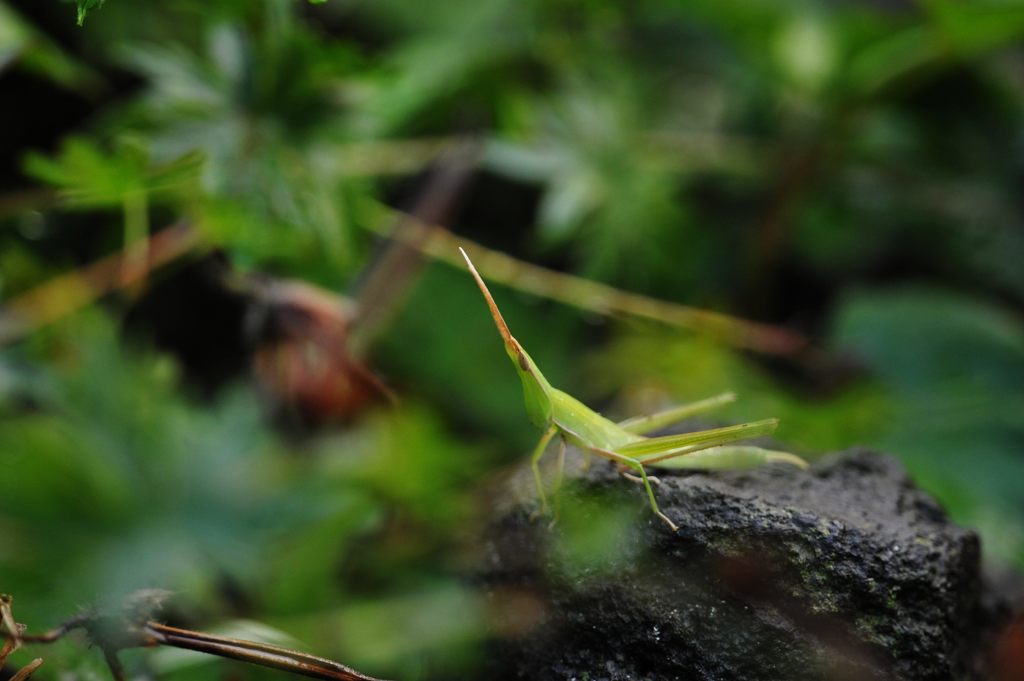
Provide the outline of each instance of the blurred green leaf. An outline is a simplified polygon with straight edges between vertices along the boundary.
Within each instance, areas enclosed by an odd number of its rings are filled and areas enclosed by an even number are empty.
[[[252,567],[252,556],[274,527],[280,499],[277,489],[288,469],[274,453],[272,440],[260,424],[260,413],[251,400],[235,394],[212,409],[195,410],[177,396],[174,367],[164,359],[127,357],[119,351],[111,329],[96,317],[75,320],[72,335],[55,335],[53,350],[64,354],[59,370],[38,374],[26,386],[37,409],[0,424],[5,474],[0,480],[0,509],[11,531],[10,558],[0,569],[4,582],[13,581],[22,588],[19,595],[55,619],[68,613],[85,598],[115,604],[120,595],[142,586],[209,588],[211,575],[224,569],[242,576]],[[47,574],[61,574],[57,589]],[[45,534],[33,528],[51,527]]]
[[[680,183],[677,167],[651,136],[658,124],[657,112],[640,109],[646,94],[620,71],[610,68],[567,77],[557,96],[509,102],[509,122],[515,125],[504,139],[495,139],[488,148],[487,163],[500,172],[544,183],[545,192],[539,208],[538,223],[542,238],[550,246],[572,243],[583,264],[582,270],[593,277],[618,279],[627,284],[651,280],[651,273],[664,271],[671,256],[666,246],[683,236],[689,227],[684,208],[676,201]],[[643,262],[650,271],[628,265],[632,262]]]
[[[478,662],[479,645],[486,636],[486,602],[481,594],[458,584],[441,582],[413,591],[386,598],[351,603],[332,612],[326,612],[295,624],[304,640],[313,640],[327,632],[342,632],[341,657],[361,669],[396,669],[395,675],[404,678],[442,678],[464,674]]]
[[[0,2],[0,72],[14,64],[41,75],[67,88],[88,92],[95,90],[101,82],[99,75],[82,61],[76,59],[58,44],[30,23],[5,2]]]
[[[354,51],[324,42],[294,22],[284,20],[255,35],[227,25],[211,26],[203,51],[186,50],[181,46],[137,45],[123,50],[123,62],[146,77],[150,88],[131,110],[160,158],[200,152],[206,157],[201,184],[210,202],[199,206],[219,243],[256,262],[263,262],[268,251],[252,247],[258,241],[313,242],[316,248],[302,251],[304,256],[318,255],[326,264],[350,274],[357,252],[356,227],[359,206],[352,193],[366,191],[367,184],[347,177],[339,147],[347,137],[345,112],[339,95],[346,75],[357,61]],[[224,207],[234,204],[233,212],[246,216],[236,227],[229,227]]]
[[[936,70],[944,61],[967,60],[1011,44],[1024,36],[1024,8],[1019,3],[1000,0],[987,0],[971,3],[951,2],[947,0],[927,0],[921,3],[928,13],[928,21],[909,25],[883,36],[867,45],[856,54],[851,65],[850,77],[855,90],[870,95],[909,75],[931,68]]]
[[[558,527],[553,555],[556,560],[558,576],[569,580],[594,579],[621,574],[622,565],[626,562],[640,560],[637,546],[630,541],[630,533],[634,531],[636,519],[634,513],[623,510],[622,495],[613,494],[591,495],[571,495],[563,501],[558,520]],[[634,511],[641,510],[633,503]]]
[[[91,140],[79,137],[72,137],[65,140],[59,153],[54,159],[37,154],[30,154],[25,161],[26,172],[38,179],[59,188],[68,206],[79,208],[103,208],[117,206],[137,196],[146,196],[158,201],[165,201],[188,196],[195,186],[202,163],[202,155],[197,152],[186,153],[171,161],[163,163],[153,163],[144,142],[138,138],[127,136],[120,139],[108,153]]]
[[[434,527],[452,527],[465,520],[469,512],[468,483],[477,479],[484,467],[476,452],[453,439],[442,430],[441,425],[427,412],[408,405],[399,412],[379,415],[349,436],[344,436],[329,444],[324,474],[337,476],[388,501],[388,505],[399,509]]]
[[[835,37],[831,32],[829,24],[810,13],[792,17],[779,31],[775,48],[780,67],[790,80],[799,86],[810,89],[820,88],[836,69],[837,48]]]
[[[967,4],[945,0],[925,0],[923,4],[945,39],[949,41],[956,52],[964,57],[972,57],[1018,40],[1024,33],[1024,6],[1017,2],[1002,0],[986,0]]]
[[[85,18],[90,10],[100,8],[105,2],[105,0],[76,0],[77,10],[77,23],[80,27],[83,25]]]
[[[867,292],[851,296],[840,309],[836,323],[836,343],[862,357],[891,392],[893,411],[890,422],[867,442],[902,458],[921,485],[939,495],[958,521],[981,528],[989,551],[1024,566],[1024,535],[1006,529],[1024,518],[1018,482],[1024,475],[1024,460],[1020,456],[1024,442],[1024,404],[1019,387],[1024,384],[1024,327],[1011,313],[968,297],[930,289]]]
[[[430,13],[415,12],[407,3],[383,2],[365,6],[365,10],[382,19],[401,21],[408,35],[386,57],[366,81],[361,109],[355,121],[357,130],[370,137],[392,134],[407,127],[420,128],[415,119],[432,106],[448,101],[454,95],[469,92],[472,86],[486,87],[486,77],[499,67],[522,57],[529,47],[531,13],[528,4],[499,0],[444,0],[433,5]]]

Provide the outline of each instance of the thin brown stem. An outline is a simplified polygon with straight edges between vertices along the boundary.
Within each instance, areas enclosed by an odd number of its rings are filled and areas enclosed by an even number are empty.
[[[324,658],[270,644],[226,637],[168,626],[154,621],[146,621],[137,633],[128,639],[132,643],[105,644],[103,640],[95,640],[94,644],[101,649],[115,681],[125,681],[124,671],[117,654],[118,648],[127,647],[165,645],[215,655],[327,681],[381,681],[337,662]],[[4,632],[0,633],[5,638],[4,651],[10,652],[21,643],[53,643],[74,629],[83,628],[89,629],[95,618],[94,614],[82,614],[43,634],[26,635]],[[6,652],[0,655],[1,662]]]
[[[4,637],[3,643],[0,647],[0,668],[4,665],[9,655],[20,647],[22,634],[24,626],[17,623],[14,619],[12,611],[12,597],[6,594],[0,594],[0,632]],[[31,676],[43,663],[43,658],[36,658],[12,676],[10,681],[27,681]]]
[[[0,625],[10,633],[15,639],[15,643],[20,633],[20,629],[13,616],[12,609],[12,597],[3,593],[0,597]],[[0,657],[0,664],[4,658]],[[0,653],[1,656],[5,653]]]
[[[44,662],[42,658],[36,658],[12,676],[9,681],[27,681],[32,675]]]
[[[474,140],[465,140],[447,150],[447,156],[439,161],[439,165],[427,182],[409,213],[395,212],[393,216],[395,223],[390,231],[396,233],[410,233],[410,239],[390,241],[370,267],[355,297],[357,314],[349,340],[349,351],[356,357],[362,357],[373,340],[388,323],[406,297],[411,283],[421,268],[422,250],[419,238],[428,239],[428,234],[417,234],[407,230],[406,223],[441,224],[448,220],[475,167],[479,153],[479,144]]]
[[[3,644],[0,647],[0,668],[4,664],[8,656],[18,648],[20,643],[20,639],[16,638],[19,632],[17,624],[13,630],[11,630],[11,634],[9,635],[5,632],[1,632],[4,636]]]
[[[20,632],[11,635],[0,632],[0,635],[5,635],[14,638],[23,643],[38,643],[47,644],[56,642],[71,631],[85,627],[88,622],[94,617],[90,614],[84,614],[72,618],[53,629],[42,634],[25,634]]]
[[[193,248],[199,241],[199,234],[183,223],[177,223],[150,237],[144,250],[145,261],[125,270],[124,263],[138,257],[138,252],[121,251],[100,259],[84,267],[58,276],[8,301],[0,311],[0,345],[17,340],[37,329],[67,316],[115,290],[141,282],[147,273],[179,257]],[[138,247],[134,244],[129,250]]]
[[[328,659],[269,644],[225,637],[172,627],[154,622],[147,622],[146,629],[156,643],[216,655],[328,681],[380,681],[341,664]]]

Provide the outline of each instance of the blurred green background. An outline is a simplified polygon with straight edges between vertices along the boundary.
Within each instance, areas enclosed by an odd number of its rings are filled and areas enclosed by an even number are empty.
[[[764,322],[809,339],[810,347],[786,353],[752,350],[700,329],[578,309],[496,284],[493,289],[514,330],[552,381],[610,415],[621,417],[731,389],[742,397],[721,420],[781,417],[778,440],[808,457],[860,444],[891,453],[962,523],[980,529],[987,560],[1024,570],[1024,48],[1024,4],[1009,0],[713,0],[445,0],[439,1],[109,0],[76,24],[76,5],[55,0],[0,1],[0,299],[5,305],[0,353],[0,590],[15,595],[15,616],[36,631],[144,585],[176,590],[168,618],[191,626],[295,643],[390,679],[473,678],[493,606],[459,576],[480,560],[474,536],[489,512],[491,492],[537,437],[484,306],[466,273],[432,261],[402,270],[362,306],[392,310],[350,364],[340,361],[348,331],[309,312],[327,291],[352,295],[385,261],[375,231],[392,224],[383,207],[412,209],[446,148],[475,139],[480,158],[446,225],[458,234],[526,261],[644,295]],[[183,219],[197,243],[136,283],[92,296],[83,280],[53,289],[52,281]],[[148,666],[165,679],[280,678],[233,663],[163,651],[128,656],[132,670]],[[49,652],[38,678],[104,678],[100,656],[69,640]],[[399,399],[388,407],[372,375]],[[318,285],[319,294],[282,283],[296,280]],[[337,398],[335,382],[363,390]]]

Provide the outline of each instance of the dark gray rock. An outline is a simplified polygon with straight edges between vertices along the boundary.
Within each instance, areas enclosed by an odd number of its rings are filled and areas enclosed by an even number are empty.
[[[904,679],[937,680],[979,678],[974,662],[985,615],[980,605],[979,542],[974,532],[952,525],[934,501],[913,486],[900,464],[891,458],[860,450],[829,456],[805,472],[783,466],[731,473],[663,475],[657,494],[663,510],[681,526],[675,536],[645,508],[642,492],[619,478],[609,466],[597,463],[564,497],[562,518],[553,529],[531,520],[522,505],[501,516],[490,528],[487,565],[481,580],[492,597],[501,636],[491,652],[493,668],[488,678],[545,680],[736,679]],[[610,509],[626,513],[625,517],[608,515]]]

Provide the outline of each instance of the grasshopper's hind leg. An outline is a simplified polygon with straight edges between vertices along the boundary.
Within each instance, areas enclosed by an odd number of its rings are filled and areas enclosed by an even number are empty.
[[[634,417],[618,423],[619,427],[634,434],[643,435],[669,426],[696,415],[702,414],[735,401],[736,397],[734,393],[728,392],[695,402],[676,406],[661,412],[649,415]]]
[[[530,463],[541,505],[540,513],[543,515],[549,515],[549,509],[545,490],[539,466],[539,462],[551,440],[557,432],[557,427],[551,425],[544,433],[541,437],[531,456]]]
[[[673,532],[678,532],[678,526],[666,515],[660,511],[654,492],[644,466],[639,460],[630,457],[610,450],[593,447],[589,449],[596,454],[632,469],[638,474],[647,494],[651,507],[654,512],[662,521],[666,523]]]

